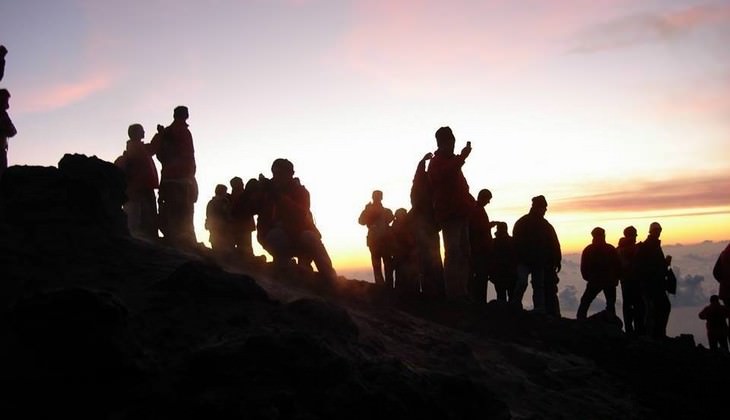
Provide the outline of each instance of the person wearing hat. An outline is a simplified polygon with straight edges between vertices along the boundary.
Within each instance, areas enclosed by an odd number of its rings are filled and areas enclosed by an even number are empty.
[[[636,243],[637,235],[637,229],[633,226],[628,226],[623,231],[623,237],[619,240],[617,248],[618,257],[621,264],[619,276],[621,288],[623,305],[623,316],[624,326],[626,333],[635,333],[641,335],[645,334],[644,319],[644,304],[639,286],[639,279],[636,273],[636,255],[637,247]]]
[[[518,277],[514,292],[514,302],[520,307],[530,277],[533,290],[533,306],[535,312],[545,312],[555,315],[559,315],[559,309],[557,299],[557,284],[553,281],[546,286],[546,278],[557,278],[555,274],[560,271],[562,257],[560,244],[554,227],[545,218],[547,207],[547,202],[544,196],[540,195],[532,198],[532,204],[529,213],[518,219],[513,228],[513,238],[518,264]]]
[[[614,246],[606,242],[605,231],[602,227],[596,227],[591,231],[592,241],[582,252],[580,268],[581,274],[586,282],[586,288],[581,298],[576,317],[580,319],[585,319],[590,305],[599,292],[603,292],[606,302],[606,312],[615,316],[616,289],[618,282],[620,267],[619,257]]]
[[[640,289],[645,306],[645,327],[648,335],[655,338],[666,338],[666,329],[671,309],[671,304],[667,295],[667,285],[670,272],[669,259],[665,256],[661,246],[660,236],[662,231],[661,224],[652,221],[647,239],[637,245],[636,266]]]

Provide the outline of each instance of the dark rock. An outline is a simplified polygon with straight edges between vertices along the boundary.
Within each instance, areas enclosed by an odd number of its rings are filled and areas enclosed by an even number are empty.
[[[264,301],[269,301],[267,293],[249,276],[240,274],[234,274],[224,271],[219,266],[197,261],[190,261],[180,266],[168,277],[158,282],[152,286],[152,290],[187,295],[200,299],[221,297],[234,299]]]
[[[318,330],[324,330],[336,336],[348,338],[357,336],[358,332],[358,328],[346,310],[329,302],[317,299],[300,299],[286,305],[286,309],[297,318],[298,322],[302,324]]]

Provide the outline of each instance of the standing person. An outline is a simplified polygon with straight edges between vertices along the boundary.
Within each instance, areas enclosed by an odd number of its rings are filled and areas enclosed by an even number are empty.
[[[493,227],[485,208],[490,202],[492,198],[491,190],[483,189],[478,192],[476,203],[470,217],[469,234],[471,249],[471,259],[472,275],[470,276],[469,289],[473,301],[477,303],[482,303],[486,302],[489,276],[491,270],[492,252],[492,239],[491,228]]]
[[[636,257],[637,247],[636,243],[637,233],[636,227],[628,226],[623,231],[624,236],[619,241],[617,249],[619,260],[621,264],[620,275],[620,282],[622,294],[623,306],[623,320],[626,333],[630,334],[634,333],[641,335],[645,334],[644,319],[645,315],[644,304],[636,271]]]
[[[699,318],[706,321],[706,328],[709,346],[711,350],[723,350],[726,354],[728,351],[728,320],[730,317],[730,310],[721,303],[718,295],[712,295],[710,298],[710,304],[702,309],[699,314]]]
[[[514,225],[513,234],[518,264],[518,280],[515,289],[515,304],[521,307],[521,303],[528,284],[528,276],[531,280],[533,291],[533,306],[535,312],[546,312],[546,301],[545,279],[547,274],[551,276],[560,271],[562,255],[559,241],[555,229],[544,217],[547,210],[547,202],[544,196],[540,195],[532,198],[532,205],[529,213],[521,217]]]
[[[513,239],[509,234],[507,223],[503,222],[496,222],[496,227],[495,236],[493,242],[493,263],[491,273],[491,278],[494,284],[497,296],[497,300],[501,302],[512,302],[514,298],[513,294],[517,280],[517,262]]]
[[[440,246],[439,229],[435,219],[432,197],[432,190],[426,169],[426,162],[433,158],[433,154],[429,152],[424,155],[417,165],[410,192],[411,209],[409,213],[410,224],[413,232],[416,250],[420,288],[424,296],[438,299],[445,297],[445,290]]]
[[[431,187],[435,219],[442,233],[444,252],[444,275],[446,298],[458,300],[469,300],[468,282],[471,272],[470,261],[469,219],[475,205],[475,199],[470,193],[467,181],[462,172],[462,167],[472,150],[471,142],[467,142],[459,155],[454,155],[455,137],[450,127],[441,127],[436,132],[437,149],[428,167],[428,174]]]
[[[159,190],[159,207],[160,229],[167,240],[176,246],[191,247],[195,246],[197,241],[195,234],[193,222],[194,205],[198,197],[198,186],[195,178],[196,166],[192,134],[188,128],[189,112],[187,106],[177,106],[173,112],[173,122],[165,128],[158,124],[158,132],[152,140],[153,149],[162,166]]]
[[[390,224],[394,218],[392,210],[384,207],[382,203],[383,193],[379,189],[372,192],[372,201],[366,204],[358,219],[358,223],[367,227],[368,231],[366,241],[368,247],[371,255],[371,264],[373,269],[374,279],[376,284],[384,285],[388,288],[393,288],[394,284],[394,270],[392,258],[392,242],[393,240],[390,229]]]
[[[232,245],[235,249],[237,257],[242,258],[246,261],[251,261],[253,257],[252,237],[251,234],[255,229],[255,225],[252,212],[250,212],[247,200],[247,196],[242,178],[238,177],[234,177],[229,181],[231,188],[230,198],[231,214],[230,226]]]
[[[669,270],[669,265],[661,247],[660,237],[662,230],[661,224],[652,221],[649,228],[649,233],[646,240],[637,244],[636,267],[640,282],[640,287],[645,306],[645,325],[647,332],[652,338],[666,338],[666,329],[671,309],[671,305],[666,293],[667,289],[667,281]]]
[[[620,265],[618,254],[614,247],[606,242],[605,230],[599,226],[591,230],[592,242],[582,251],[580,269],[582,276],[586,281],[586,288],[581,298],[576,317],[580,319],[585,319],[590,305],[599,292],[603,292],[606,302],[606,312],[615,316],[616,288],[618,284]]]
[[[6,89],[0,89],[0,170],[0,178],[8,166],[7,152],[8,148],[8,138],[13,137],[18,133],[7,111],[10,107],[9,100],[11,96],[9,91]]]
[[[143,143],[142,139],[146,136],[142,124],[133,124],[128,127],[128,139],[125,150],[113,163],[124,172],[127,184],[126,194],[128,199],[123,208],[127,216],[128,225],[131,235],[147,239],[158,239],[157,211],[155,190],[159,187],[157,169],[152,158],[151,145]]]
[[[219,258],[226,258],[230,257],[233,251],[233,243],[232,232],[230,228],[231,217],[231,207],[226,185],[218,184],[214,189],[215,194],[207,204],[206,209],[206,213],[205,228],[210,232],[209,239],[213,251]]]
[[[262,197],[258,215],[257,236],[260,243],[272,256],[276,269],[284,269],[294,257],[300,262],[305,261],[309,263],[313,261],[319,273],[327,282],[334,283],[337,277],[330,258],[321,239],[321,235],[315,225],[310,208],[310,194],[297,178],[293,177],[294,171],[293,165],[289,160],[281,158],[274,160],[271,168],[272,178],[268,179],[262,175],[259,176]]]
[[[728,244],[718,257],[713,268],[713,276],[719,283],[719,299],[723,302],[726,307],[730,308],[730,244]]]

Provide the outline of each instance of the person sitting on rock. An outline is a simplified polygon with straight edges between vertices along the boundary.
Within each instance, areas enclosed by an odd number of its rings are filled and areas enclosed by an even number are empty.
[[[319,273],[327,282],[335,282],[336,276],[330,257],[321,240],[321,235],[315,224],[310,208],[310,195],[308,191],[294,175],[293,163],[286,159],[280,158],[274,161],[271,168],[273,178],[269,179],[260,174],[259,179],[262,185],[262,196],[257,223],[257,238],[264,249],[272,255],[275,268],[280,270],[286,267],[293,257],[300,261],[313,261]]]

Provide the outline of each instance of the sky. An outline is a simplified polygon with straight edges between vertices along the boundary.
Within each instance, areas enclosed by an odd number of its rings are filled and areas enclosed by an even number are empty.
[[[299,179],[310,191],[314,216],[338,272],[368,272],[369,254],[365,244],[366,229],[356,221],[375,188],[384,191],[384,204],[391,209],[409,208],[409,189],[419,158],[436,148],[434,133],[441,125],[453,128],[459,150],[471,140],[473,149],[463,168],[473,195],[487,187],[494,195],[487,209],[491,219],[513,223],[529,210],[531,197],[544,194],[549,204],[546,218],[554,225],[565,252],[580,252],[590,241],[593,226],[605,227],[608,241],[616,244],[625,226],[635,225],[642,240],[653,220],[663,224],[662,240],[668,244],[730,240],[730,21],[730,1],[652,0],[527,0],[523,1],[425,0],[269,0],[211,1],[0,0],[0,43],[9,48],[5,76],[0,85],[12,93],[10,114],[19,132],[9,143],[9,164],[55,166],[65,153],[80,153],[112,161],[123,152],[129,124],[142,123],[150,140],[157,124],[169,125],[175,105],[188,105],[196,153],[200,197],[196,205],[195,225],[199,240],[207,242],[203,213],[217,183],[227,184],[234,175],[246,179],[270,174],[271,161],[282,156],[292,161]]]

